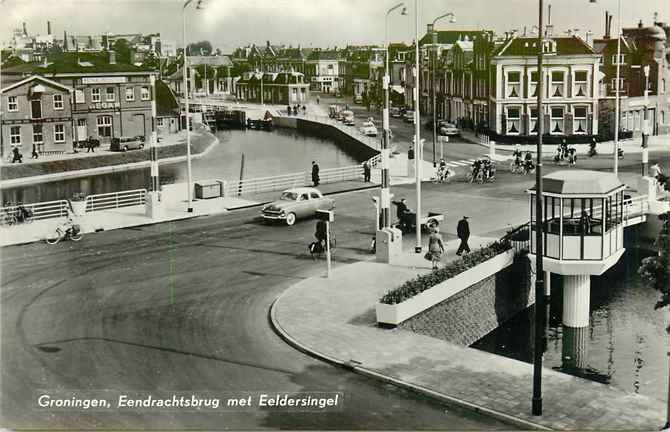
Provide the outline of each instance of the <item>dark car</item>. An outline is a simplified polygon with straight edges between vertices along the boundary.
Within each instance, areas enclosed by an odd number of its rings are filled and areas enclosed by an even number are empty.
[[[129,150],[140,149],[144,148],[144,136],[136,136],[134,137],[124,137],[112,138],[110,148],[111,151],[121,151],[125,152]]]

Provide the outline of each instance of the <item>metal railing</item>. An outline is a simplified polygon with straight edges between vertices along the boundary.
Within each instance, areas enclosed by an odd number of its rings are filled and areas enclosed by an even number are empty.
[[[126,191],[90,195],[86,197],[86,212],[88,212],[140,205],[145,205],[147,189],[137,189]]]
[[[3,206],[1,210],[2,215],[16,215],[21,206],[32,213],[33,220],[47,219],[52,218],[62,217],[67,215],[69,206],[67,200],[57,200],[52,201],[28,204],[14,205]]]
[[[501,237],[500,242],[503,243],[509,241],[513,250],[514,250],[515,254],[518,254],[523,252],[526,253],[530,250],[530,237],[531,233],[530,230],[529,223],[525,223],[511,230]]]

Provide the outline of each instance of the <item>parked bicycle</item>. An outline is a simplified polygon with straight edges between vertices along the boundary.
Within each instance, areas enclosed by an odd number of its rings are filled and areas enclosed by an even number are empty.
[[[77,224],[69,217],[68,220],[62,224],[56,227],[54,231],[47,235],[46,240],[47,244],[55,244],[62,240],[66,240],[69,239],[76,242],[82,239],[83,235],[81,232],[81,227]]]
[[[0,223],[3,225],[9,225],[9,226],[22,223],[31,223],[33,220],[33,213],[32,209],[25,207],[22,202],[15,205],[10,202],[6,202],[4,206],[0,215]]]

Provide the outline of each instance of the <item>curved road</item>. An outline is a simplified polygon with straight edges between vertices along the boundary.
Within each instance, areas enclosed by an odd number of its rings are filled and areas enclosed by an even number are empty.
[[[1,323],[2,327],[2,426],[11,428],[78,429],[260,429],[510,429],[508,425],[468,412],[462,411],[320,362],[289,347],[273,332],[268,320],[269,305],[279,294],[297,280],[323,272],[324,262],[313,262],[305,250],[315,227],[311,220],[289,227],[264,225],[257,219],[257,208],[224,215],[88,235],[80,243],[66,242],[54,246],[38,243],[2,249]],[[317,391],[344,392],[344,411],[333,413],[309,413],[266,411],[192,413],[184,411],[153,412],[141,411],[79,412],[35,410],[39,390],[109,390],[113,393],[137,391],[284,392]],[[367,257],[366,249],[372,230],[369,217],[371,191],[336,196],[338,208],[336,265]]]

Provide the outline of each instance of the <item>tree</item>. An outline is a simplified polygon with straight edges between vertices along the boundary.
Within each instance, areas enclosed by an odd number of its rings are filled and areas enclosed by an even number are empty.
[[[130,64],[132,59],[131,49],[128,43],[125,39],[119,39],[113,44],[113,49],[117,55],[117,62],[122,63]]]
[[[659,309],[665,307],[670,306],[670,212],[658,215],[663,224],[660,232],[655,244],[659,251],[658,256],[647,257],[643,260],[638,272],[644,281],[649,285],[661,292],[661,299],[655,304],[655,309]],[[670,333],[670,325],[665,330]]]
[[[188,50],[187,52],[189,56],[206,55],[211,55],[213,51],[212,44],[208,41],[200,41],[198,42],[192,43],[188,45]]]
[[[142,64],[142,67],[151,68],[151,69],[160,70],[161,64],[159,57],[154,54],[156,53],[150,52],[149,52],[145,58]]]

